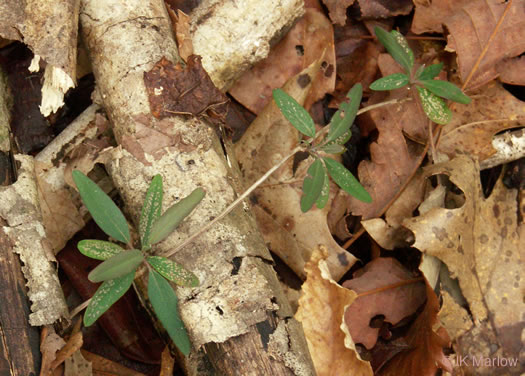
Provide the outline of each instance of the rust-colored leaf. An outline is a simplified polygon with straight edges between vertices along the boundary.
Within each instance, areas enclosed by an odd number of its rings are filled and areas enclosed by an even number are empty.
[[[204,116],[211,122],[215,124],[223,124],[227,113],[227,98],[221,91],[216,88],[201,64],[201,57],[193,55],[188,58],[187,64],[184,68],[181,64],[175,65],[164,57],[148,72],[144,72],[144,80],[152,113],[155,117],[161,119],[175,115]]]
[[[328,9],[330,18],[332,22],[338,24],[342,26],[345,25],[346,19],[346,9],[353,4],[356,0],[323,0],[323,2]]]
[[[443,32],[443,23],[455,14],[461,12],[462,7],[472,1],[470,0],[431,0],[414,0],[415,10],[411,28],[412,32],[419,34],[428,32],[441,33]]]

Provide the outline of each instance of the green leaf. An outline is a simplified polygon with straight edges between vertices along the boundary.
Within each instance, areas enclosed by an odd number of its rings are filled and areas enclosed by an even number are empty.
[[[150,244],[155,244],[165,239],[168,235],[172,233],[185,217],[189,215],[191,212],[199,203],[203,198],[206,192],[201,188],[196,188],[192,193],[170,207],[152,226],[150,238]]]
[[[416,75],[416,79],[419,80],[430,80],[437,76],[440,72],[442,70],[443,64],[444,63],[437,63],[439,64],[434,64],[427,67],[423,69],[423,70],[420,75]]]
[[[403,73],[395,73],[390,75],[386,76],[375,81],[370,85],[370,89],[378,91],[391,90],[397,89],[402,87],[408,84],[409,80],[408,76]]]
[[[323,184],[320,195],[319,196],[316,202],[316,206],[320,209],[323,209],[326,205],[328,201],[330,191],[329,178],[325,167],[323,165]]]
[[[273,89],[273,97],[278,107],[287,120],[300,132],[309,137],[315,137],[315,125],[312,118],[306,110],[293,98],[282,90],[280,89]]]
[[[78,170],[74,170],[72,174],[75,183],[79,191],[82,201],[89,211],[97,224],[106,234],[122,242],[127,243],[131,240],[128,226],[125,217],[109,196],[106,195],[98,185]]]
[[[345,191],[356,198],[363,202],[367,203],[371,203],[372,199],[370,195],[353,175],[351,172],[346,169],[343,165],[336,161],[330,158],[324,157],[323,159],[330,175],[338,186]]]
[[[155,175],[151,182],[147,192],[142,208],[139,226],[139,231],[141,239],[141,244],[143,251],[151,248],[150,241],[151,230],[155,221],[159,218],[161,214],[163,194],[163,190],[162,177],[159,175]]]
[[[84,326],[89,327],[117,301],[121,298],[133,283],[135,272],[133,271],[119,278],[106,281],[99,287],[91,299],[83,318]]]
[[[99,282],[117,278],[129,273],[137,268],[144,258],[142,252],[139,250],[135,249],[119,253],[100,264],[88,274],[88,279],[93,283]]]
[[[340,104],[339,109],[333,116],[329,125],[330,128],[327,136],[325,140],[327,144],[334,141],[345,134],[350,128],[355,119],[357,113],[361,102],[362,94],[362,85],[357,82],[350,90],[347,95],[350,100],[349,102],[345,101]]]
[[[199,281],[197,277],[191,272],[185,268],[183,266],[164,257],[156,256],[150,256],[146,258],[146,259],[149,264],[159,273],[164,277],[169,280],[181,286],[190,287],[195,287],[199,285]]]
[[[346,148],[342,145],[334,143],[331,143],[331,144],[320,147],[320,150],[324,151],[325,153],[332,154],[340,154],[346,151]]]
[[[313,205],[317,200],[322,190],[324,181],[324,170],[321,162],[317,157],[309,168],[308,167],[307,173],[311,177],[305,177],[302,188],[303,192],[300,203],[302,212],[306,212],[311,209]]]
[[[150,270],[148,282],[148,295],[153,308],[158,318],[168,333],[174,343],[186,357],[189,353],[191,348],[191,344],[187,333],[178,311],[178,300],[170,284],[160,275],[155,270]]]
[[[398,32],[394,30],[390,33],[380,27],[375,27],[374,30],[376,35],[378,39],[383,45],[394,59],[397,62],[404,68],[407,74],[410,74],[414,61],[414,56],[412,51],[408,45],[405,38]]]
[[[440,80],[420,80],[421,84],[427,89],[436,95],[459,103],[465,104],[469,104],[472,100],[462,92],[460,88],[449,82]]]
[[[447,106],[443,99],[435,95],[431,92],[425,88],[417,87],[419,95],[422,105],[424,111],[431,120],[439,124],[446,124],[452,119],[452,114],[450,110]]]
[[[96,240],[90,240],[82,240],[78,243],[77,247],[82,254],[88,257],[99,260],[106,260],[115,255],[125,250],[115,243],[106,241]]]

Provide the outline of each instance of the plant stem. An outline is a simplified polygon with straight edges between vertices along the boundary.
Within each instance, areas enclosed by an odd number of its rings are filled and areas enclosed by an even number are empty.
[[[70,314],[70,319],[72,319],[74,317],[88,306],[91,301],[91,298],[85,301],[75,308],[73,310]]]

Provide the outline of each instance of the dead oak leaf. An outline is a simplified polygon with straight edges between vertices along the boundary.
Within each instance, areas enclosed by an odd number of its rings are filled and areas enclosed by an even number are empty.
[[[180,64],[175,65],[164,57],[149,71],[144,73],[144,80],[152,114],[157,118],[161,119],[175,115],[206,116],[211,123],[224,125],[227,112],[227,97],[219,90],[215,86],[202,66],[200,56],[192,55],[188,57],[187,65],[184,67]]]
[[[307,275],[306,281],[302,287],[302,295],[299,301],[299,307],[295,318],[302,323],[310,352],[318,376],[337,376],[341,375],[366,376],[372,376],[373,372],[369,363],[360,359],[353,344],[341,329],[345,308],[355,300],[357,294],[338,285],[332,278],[325,260],[327,256],[326,248],[322,246],[315,249],[310,260],[305,267]]]
[[[380,329],[370,327],[371,320],[377,316],[382,315],[385,321],[394,325],[398,323],[404,318],[416,312],[425,300],[425,290],[423,282],[415,277],[412,273],[407,270],[396,260],[392,258],[379,258],[368,263],[365,267],[358,271],[356,277],[343,283],[343,287],[350,289],[360,295],[345,311],[345,321],[353,341],[362,344],[368,349],[373,348],[377,341]],[[393,287],[369,294],[364,294],[365,292],[389,286]],[[414,279],[413,283],[398,286],[398,284]]]

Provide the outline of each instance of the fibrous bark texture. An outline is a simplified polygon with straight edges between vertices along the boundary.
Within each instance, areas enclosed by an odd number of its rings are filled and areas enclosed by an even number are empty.
[[[234,188],[236,177],[214,130],[197,118],[176,116],[157,121],[151,114],[143,79],[144,73],[163,57],[175,63],[179,60],[164,4],[159,0],[146,1],[84,0],[81,5],[81,18],[86,44],[89,49],[99,93],[113,126],[119,145],[107,166],[114,183],[123,197],[128,214],[137,224],[146,189],[154,174],[161,174],[164,184],[164,209],[197,187],[203,187],[207,196],[177,230],[154,250],[159,255],[165,254],[221,212],[237,196]],[[195,349],[185,363],[188,374],[255,375],[313,375],[314,371],[300,326],[293,318],[271,265],[271,258],[246,207],[242,205],[195,241],[174,255],[173,259],[193,271],[199,278],[201,285],[195,289],[177,288],[181,312]],[[158,151],[158,144],[165,145]]]

